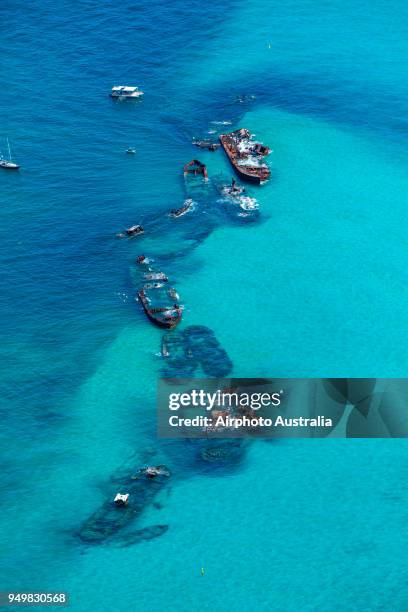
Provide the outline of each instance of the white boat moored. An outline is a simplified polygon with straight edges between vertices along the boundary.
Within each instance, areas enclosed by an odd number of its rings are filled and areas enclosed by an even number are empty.
[[[122,86],[113,86],[110,96],[114,98],[137,98],[143,95],[144,92],[140,91],[138,87]]]
[[[14,170],[19,169],[20,166],[16,163],[12,161],[10,146],[8,139],[7,140],[9,158],[8,159],[4,158],[2,154],[0,152],[0,167],[7,169],[11,169]]]
[[[8,169],[18,169],[19,167],[19,165],[15,163],[8,160],[2,159],[0,159],[0,167],[2,167]]]

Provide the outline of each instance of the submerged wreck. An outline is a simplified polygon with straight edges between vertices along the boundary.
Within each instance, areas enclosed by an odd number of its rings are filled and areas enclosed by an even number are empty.
[[[106,502],[83,523],[78,533],[78,537],[85,543],[100,544],[116,536],[115,540],[125,546],[133,544],[162,535],[168,529],[168,525],[155,525],[134,531],[127,531],[124,535],[118,534],[138,518],[146,507],[167,484],[170,473],[166,466],[161,465],[141,468],[135,473],[130,473],[117,484],[123,490],[110,500]]]
[[[162,374],[164,378],[192,377],[200,365],[204,375],[216,378],[226,377],[231,372],[233,365],[226,351],[220,344],[212,330],[207,327],[198,325],[188,327],[176,334],[166,334],[162,340],[161,353],[165,360],[165,364],[162,370]]]
[[[191,210],[193,206],[193,201],[191,198],[187,198],[189,199],[186,199],[183,205],[180,209],[172,209],[170,212],[170,216],[174,218],[177,218],[182,216]]]
[[[162,376],[165,378],[186,378],[193,377],[198,365],[198,361],[186,345],[186,336],[185,331],[168,333],[163,335],[161,346],[161,355],[165,359],[165,363],[162,369]]]
[[[258,142],[253,142],[251,133],[246,129],[242,128],[227,134],[222,134],[218,137],[237,175],[243,180],[257,184],[268,180],[270,176],[270,168],[264,163],[263,158],[270,153],[270,149]]]
[[[198,160],[194,159],[184,165],[183,170],[185,176],[190,175],[195,175],[193,176],[202,175],[206,180],[208,177],[208,175],[206,167],[203,163]]]
[[[145,285],[142,289],[138,291],[138,299],[142,305],[146,315],[150,321],[160,327],[170,329],[174,328],[182,319],[182,308],[175,300],[179,298],[176,292],[173,288],[167,288],[159,283],[156,285]]]
[[[163,272],[153,268],[149,265],[146,270],[141,267],[138,275],[140,280],[139,290],[135,299],[140,302],[147,317],[150,321],[161,328],[172,329],[181,321],[183,308],[179,303],[179,296],[176,290],[170,286],[167,275]],[[149,259],[144,255],[137,258],[136,263],[150,263]]]
[[[232,369],[233,365],[227,353],[217,339],[213,331],[208,327],[201,325],[193,325],[188,327],[184,331],[186,352],[200,364],[205,375],[214,378],[218,378],[226,377]]]

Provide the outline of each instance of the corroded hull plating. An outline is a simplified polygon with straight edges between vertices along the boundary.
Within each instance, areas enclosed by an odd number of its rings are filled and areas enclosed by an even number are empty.
[[[233,137],[241,131],[238,130],[229,134],[222,134],[219,138],[222,145],[236,173],[242,180],[256,184],[259,184],[269,179],[270,175],[270,171],[268,167],[264,166],[259,166],[241,165],[238,163],[246,157],[241,154]]]
[[[180,309],[177,312],[177,314],[172,316],[167,319],[164,318],[163,313],[168,310],[173,310],[170,308],[151,308],[146,297],[144,290],[140,290],[138,293],[138,297],[142,305],[146,315],[149,319],[153,323],[162,328],[168,329],[172,329],[180,322],[182,317],[182,313]]]

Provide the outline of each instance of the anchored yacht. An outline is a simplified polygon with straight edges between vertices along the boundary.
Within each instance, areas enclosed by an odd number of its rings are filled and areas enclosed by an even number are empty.
[[[19,165],[16,163],[12,161],[10,146],[9,141],[7,138],[8,152],[8,159],[4,158],[2,154],[0,152],[0,167],[2,167],[6,169],[12,169],[14,170],[19,169]]]

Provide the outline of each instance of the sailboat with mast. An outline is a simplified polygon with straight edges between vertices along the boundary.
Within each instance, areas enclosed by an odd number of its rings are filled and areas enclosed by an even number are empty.
[[[8,155],[8,159],[4,158],[2,154],[0,152],[0,167],[2,167],[6,169],[15,169],[13,170],[19,169],[20,166],[16,163],[12,161],[10,145],[7,137]]]

